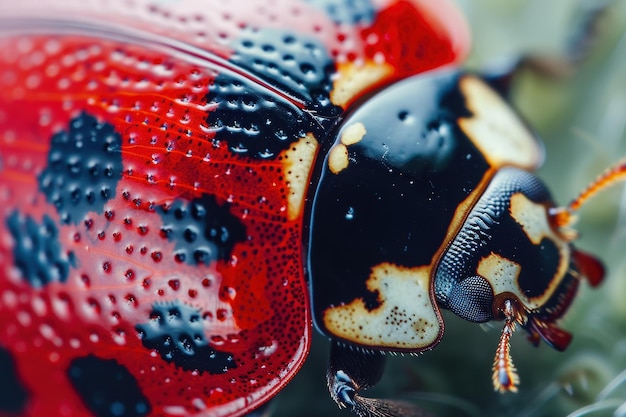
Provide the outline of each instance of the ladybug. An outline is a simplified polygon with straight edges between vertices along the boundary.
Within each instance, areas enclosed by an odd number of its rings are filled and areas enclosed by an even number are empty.
[[[314,326],[332,342],[326,382],[332,399],[361,416],[414,416],[421,411],[403,402],[362,397],[362,390],[375,385],[383,373],[385,352],[418,353],[434,348],[444,335],[443,308],[475,324],[500,320],[503,328],[493,367],[493,385],[499,391],[516,391],[519,379],[509,353],[509,341],[516,326],[525,329],[534,345],[542,340],[560,351],[567,347],[572,336],[555,324],[569,309],[583,276],[595,287],[605,274],[599,260],[573,246],[575,212],[590,196],[625,176],[626,163],[616,164],[566,207],[557,207],[545,185],[532,173],[543,162],[541,143],[487,79],[455,68],[469,51],[469,33],[461,15],[449,3],[414,0],[354,1],[240,1],[235,5],[223,2],[128,0],[115,3],[75,1],[1,1],[0,10],[0,416],[95,416],[99,417],[240,416],[254,413],[290,381],[307,357]]]

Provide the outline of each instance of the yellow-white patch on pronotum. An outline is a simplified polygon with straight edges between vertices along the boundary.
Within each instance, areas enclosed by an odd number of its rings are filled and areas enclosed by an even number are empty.
[[[348,62],[339,65],[337,75],[330,96],[331,102],[336,105],[345,108],[350,102],[362,92],[385,79],[389,77],[394,71],[393,66],[384,62],[377,63],[369,60],[363,63],[358,63]]]
[[[379,306],[371,311],[367,309],[362,299],[356,299],[350,303],[329,308],[324,313],[324,327],[332,334],[344,340],[366,347],[388,349],[420,351],[431,347],[439,341],[443,330],[441,317],[438,308],[434,303],[430,293],[430,266],[407,268],[388,263],[381,263],[373,268],[366,284],[369,291],[378,293]]]
[[[349,166],[349,161],[348,146],[360,142],[367,132],[363,123],[357,122],[342,129],[339,143],[336,144],[330,149],[328,159],[328,164],[329,170],[336,175]]]
[[[459,82],[461,91],[465,99],[467,108],[472,112],[472,116],[459,118],[458,124],[465,133],[485,157],[492,167],[500,167],[506,165],[512,165],[527,169],[535,169],[541,164],[543,157],[541,147],[530,131],[522,122],[507,103],[492,89],[484,82],[475,76],[463,76]]]
[[[340,142],[347,146],[360,142],[365,135],[366,131],[365,126],[360,122],[356,122],[344,128],[341,133]]]
[[[318,149],[318,142],[312,134],[307,134],[307,136],[294,143],[290,148],[282,152],[280,160],[282,161],[284,174],[289,190],[287,211],[289,220],[294,220],[301,214],[304,200],[309,181],[309,174]]]
[[[347,146],[341,143],[336,144],[330,149],[328,157],[328,165],[329,169],[332,173],[337,174],[343,170],[348,167],[349,163],[348,155],[348,151]]]

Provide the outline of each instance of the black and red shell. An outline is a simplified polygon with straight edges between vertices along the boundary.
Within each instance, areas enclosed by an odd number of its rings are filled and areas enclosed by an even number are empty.
[[[299,369],[309,349],[311,322],[304,253],[305,198],[318,149],[330,147],[328,133],[352,103],[373,88],[460,60],[468,49],[468,33],[462,20],[448,3],[398,0],[333,3],[322,1],[226,2],[126,0],[121,2],[1,0],[0,9],[0,379],[0,416],[239,416],[253,410],[281,389]]]

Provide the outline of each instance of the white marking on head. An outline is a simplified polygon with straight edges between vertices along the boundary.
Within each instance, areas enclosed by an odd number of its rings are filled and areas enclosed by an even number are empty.
[[[477,274],[483,277],[491,284],[495,295],[506,292],[510,292],[517,295],[521,292],[517,284],[519,275],[521,271],[521,266],[517,263],[492,252],[489,256],[481,259],[478,265]]]

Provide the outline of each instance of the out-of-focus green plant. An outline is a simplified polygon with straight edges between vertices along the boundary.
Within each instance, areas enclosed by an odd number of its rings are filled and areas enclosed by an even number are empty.
[[[376,396],[410,399],[441,416],[577,417],[626,416],[626,187],[618,186],[600,195],[580,212],[580,248],[598,255],[606,262],[608,273],[603,285],[594,291],[583,282],[578,297],[561,326],[574,334],[574,340],[566,352],[560,354],[544,344],[537,348],[530,346],[521,330],[514,334],[511,351],[522,381],[518,394],[500,395],[491,388],[491,364],[501,328],[499,323],[481,326],[465,322],[450,314],[445,314],[446,332],[442,341],[434,350],[415,357],[390,357],[385,378],[370,394]],[[513,92],[513,103],[545,141],[546,161],[539,174],[547,183],[557,201],[564,205],[606,167],[626,154],[626,0],[614,0],[600,23],[597,42],[584,63],[572,74],[561,79],[547,79],[527,71],[518,76]],[[469,68],[480,69],[497,58],[526,51],[548,55],[561,51],[585,2],[581,0],[457,0],[467,16],[473,31],[473,53],[468,62]],[[303,370],[275,401],[273,415],[311,417],[350,416],[348,412],[338,410],[328,396],[325,384],[327,342],[320,337],[314,340],[311,354]]]

